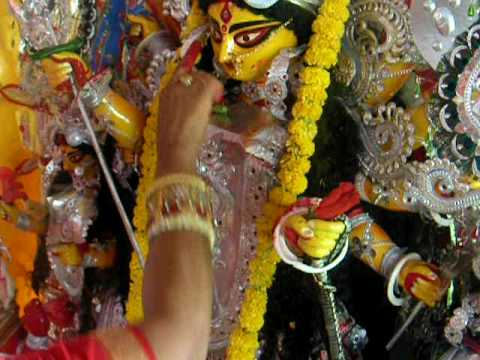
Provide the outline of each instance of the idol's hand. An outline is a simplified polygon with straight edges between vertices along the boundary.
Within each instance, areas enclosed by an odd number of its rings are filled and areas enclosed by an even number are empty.
[[[159,175],[174,172],[195,173],[197,156],[201,146],[205,139],[205,134],[212,110],[213,103],[223,95],[223,86],[212,76],[203,72],[194,70],[189,74],[183,69],[179,69],[165,90],[161,93],[157,142],[158,150],[158,164],[157,171]]]
[[[54,89],[69,82],[71,74],[75,71],[75,77],[80,86],[83,86],[92,75],[88,66],[79,55],[74,53],[64,52],[53,55],[46,59],[42,60],[41,64],[44,71],[48,78],[49,83]]]
[[[437,268],[432,265],[420,260],[411,260],[406,263],[402,269],[399,279],[401,286],[410,294],[417,299],[423,302],[427,305],[431,307],[435,306],[441,299],[445,289],[448,285],[444,279],[440,276]]]
[[[286,226],[294,231],[298,235],[297,244],[298,248],[304,252],[307,255],[314,258],[322,258],[328,256],[334,249],[340,237],[345,230],[345,224],[340,221],[327,221],[315,219],[313,220],[308,220],[301,216],[298,215],[290,217],[287,221]]]

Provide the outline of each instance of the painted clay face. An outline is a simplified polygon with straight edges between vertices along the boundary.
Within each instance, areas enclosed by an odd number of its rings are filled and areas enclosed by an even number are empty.
[[[208,11],[211,23],[211,39],[216,59],[218,63],[229,77],[242,81],[253,81],[261,78],[269,68],[271,62],[280,51],[286,48],[295,47],[298,41],[294,32],[286,27],[286,23],[274,20],[239,7],[228,0],[210,5]]]

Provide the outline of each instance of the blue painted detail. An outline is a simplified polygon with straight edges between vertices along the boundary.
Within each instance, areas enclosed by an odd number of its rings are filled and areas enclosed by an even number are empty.
[[[121,58],[122,60],[122,51],[126,39],[130,30],[130,25],[127,18],[127,14],[142,16],[152,17],[152,14],[146,7],[145,1],[139,0],[105,0],[104,11],[98,11],[95,37],[92,43],[91,56],[91,68],[96,73],[108,67],[120,72],[122,68]]]
[[[122,42],[128,30],[128,24],[126,20],[126,11],[127,9],[125,0],[106,0],[106,5],[103,13],[99,12],[98,15],[96,35],[92,44],[91,55],[91,66],[95,73],[107,67],[118,68],[121,59],[122,47]]]

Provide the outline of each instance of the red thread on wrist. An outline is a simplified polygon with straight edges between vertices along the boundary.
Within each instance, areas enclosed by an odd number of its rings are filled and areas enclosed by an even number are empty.
[[[134,336],[141,346],[145,354],[149,360],[157,360],[156,355],[150,343],[141,329],[135,326],[130,326],[128,329]]]

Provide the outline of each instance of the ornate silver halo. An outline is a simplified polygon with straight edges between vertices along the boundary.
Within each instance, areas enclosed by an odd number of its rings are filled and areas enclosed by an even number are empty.
[[[471,7],[472,1],[460,0],[455,1],[449,0],[425,0],[423,1],[413,1],[410,10],[411,16],[413,37],[417,48],[425,60],[436,70],[443,56],[451,50],[454,45],[456,37],[468,29],[477,19],[476,12],[472,17]]]

